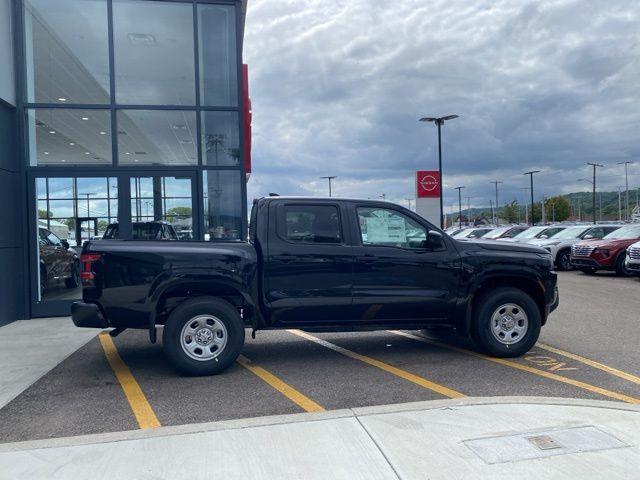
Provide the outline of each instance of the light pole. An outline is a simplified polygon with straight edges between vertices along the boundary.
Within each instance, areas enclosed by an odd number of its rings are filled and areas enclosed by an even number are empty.
[[[404,199],[408,202],[408,206],[409,210],[412,210],[412,200],[414,199],[410,198],[409,198]]]
[[[87,208],[87,217],[90,217],[90,202],[89,200],[90,196],[96,194],[92,192],[88,192],[90,193],[80,193],[77,195],[86,196]]]
[[[463,186],[458,186],[453,188],[458,190],[459,202],[459,227],[462,228],[461,226],[462,222],[462,203],[461,190],[466,187]]]
[[[498,210],[499,206],[498,195],[498,185],[503,183],[502,181],[494,180],[494,181],[489,182],[494,184],[495,186],[495,212],[496,212],[494,220],[493,218],[493,223],[497,226],[499,226],[498,219]]]
[[[531,225],[535,227],[534,206],[534,200],[533,179],[533,175],[540,172],[539,170],[536,170],[532,171],[526,172],[522,175],[529,175],[530,177],[531,200]]]
[[[619,221],[622,222],[622,213],[621,196],[621,192],[622,186],[617,186],[618,190],[618,201],[619,217]]]
[[[424,122],[434,122],[437,127],[438,141],[438,156],[439,174],[440,196],[440,226],[442,229],[444,224],[443,199],[443,186],[442,163],[441,131],[441,128],[445,121],[452,120],[459,117],[458,115],[447,115],[449,116],[437,117],[424,117],[419,119],[419,121]]]
[[[624,165],[625,169],[625,190],[626,194],[625,207],[625,221],[629,221],[630,217],[629,204],[629,196],[628,173],[628,165],[634,162],[630,161],[625,161],[623,162],[618,162],[619,165]]]
[[[528,211],[527,200],[527,194],[530,189],[528,188],[530,187],[521,187],[521,189],[525,191],[525,200],[524,204],[525,210],[525,223],[529,223]]]
[[[332,180],[338,177],[336,176],[322,176],[318,178],[329,180],[328,181],[329,191],[329,197],[333,196],[332,195],[332,188],[331,190]]]
[[[592,202],[593,214],[593,223],[595,224],[597,223],[596,216],[596,168],[599,167],[604,167],[604,165],[590,162],[587,162],[587,165],[589,165],[593,167],[593,184],[592,182],[593,190]]]
[[[465,199],[467,202],[467,216],[468,222],[470,219],[470,212],[471,206],[470,201],[472,197],[468,196],[466,196]]]

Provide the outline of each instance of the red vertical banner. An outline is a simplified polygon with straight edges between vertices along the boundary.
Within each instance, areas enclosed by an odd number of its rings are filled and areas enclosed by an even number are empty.
[[[416,194],[417,198],[439,198],[441,193],[441,189],[438,171],[416,171]]]
[[[251,150],[252,138],[251,126],[252,120],[252,115],[251,102],[249,94],[248,75],[248,65],[243,64],[242,69],[242,98],[243,118],[244,138],[245,160],[245,168],[247,179],[247,181],[252,170]]]

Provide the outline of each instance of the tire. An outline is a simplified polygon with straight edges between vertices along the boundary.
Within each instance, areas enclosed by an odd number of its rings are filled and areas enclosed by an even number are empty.
[[[71,268],[71,276],[65,279],[65,285],[67,289],[77,288],[80,284],[80,275],[79,262],[75,259]]]
[[[616,262],[615,271],[617,276],[626,277],[631,276],[632,272],[630,272],[626,266],[625,262],[626,258],[626,250],[619,254],[617,260],[616,258]]]
[[[567,271],[572,269],[570,258],[570,253],[571,253],[570,249],[561,250],[557,255],[555,263],[558,271]]]
[[[47,273],[46,269],[42,264],[40,267],[40,277],[39,281],[40,285],[40,294],[41,298],[43,297],[45,292],[47,288]]]
[[[588,268],[580,268],[581,272],[588,275],[593,275],[596,273],[596,269],[594,268],[590,268],[586,267]]]
[[[218,374],[230,366],[240,354],[244,343],[244,324],[237,310],[229,303],[213,297],[198,297],[182,303],[171,313],[165,325],[163,333],[163,349],[168,358],[178,370],[187,375],[198,376]]]
[[[531,349],[539,337],[541,326],[541,315],[538,306],[530,296],[521,290],[513,288],[499,288],[485,294],[479,301],[474,311],[473,322],[473,338],[484,352],[495,357],[515,357],[523,355]]]

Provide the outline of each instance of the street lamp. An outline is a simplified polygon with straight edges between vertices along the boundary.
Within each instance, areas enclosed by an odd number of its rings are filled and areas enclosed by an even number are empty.
[[[496,213],[494,217],[493,222],[496,226],[499,226],[498,221],[498,209],[499,205],[498,200],[498,185],[503,183],[502,181],[494,180],[494,181],[489,182],[494,184],[495,186],[495,211]]]
[[[466,187],[463,186],[458,186],[453,188],[458,190],[459,202],[459,227],[462,228],[462,205],[461,190]]]
[[[322,176],[318,178],[329,180],[328,181],[329,191],[329,197],[333,196],[332,195],[332,191],[331,187],[332,183],[331,183],[333,179],[337,178],[337,176]]]
[[[630,161],[625,161],[623,162],[618,162],[619,165],[624,165],[625,167],[625,189],[626,193],[625,208],[625,216],[626,221],[630,221],[629,202],[629,196],[628,173],[628,165],[634,162]]]
[[[589,165],[593,167],[593,180],[592,184],[593,188],[592,202],[593,212],[593,223],[595,224],[597,223],[596,216],[596,168],[599,167],[604,167],[604,165],[595,163],[587,162],[587,165]]]
[[[79,193],[78,195],[82,196],[86,196],[87,208],[87,217],[90,217],[90,204],[89,199],[91,195],[95,195],[95,193],[94,192],[91,192],[87,193]]]
[[[522,175],[529,175],[530,177],[531,200],[531,225],[535,227],[534,208],[534,200],[533,179],[533,175],[540,172],[539,170],[536,170],[532,171],[526,172]]]
[[[442,117],[424,117],[419,119],[419,121],[424,122],[434,122],[437,127],[438,139],[438,156],[439,174],[440,196],[440,226],[442,229],[444,225],[443,198],[443,187],[442,164],[441,132],[441,128],[445,121],[452,120],[459,117],[458,115],[449,115]]]

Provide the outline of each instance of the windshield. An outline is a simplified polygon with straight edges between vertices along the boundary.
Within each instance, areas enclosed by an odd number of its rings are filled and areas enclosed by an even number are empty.
[[[631,225],[625,226],[603,237],[603,239],[631,239],[640,238],[640,224],[638,225]]]
[[[513,238],[518,239],[533,238],[538,234],[547,229],[549,227],[543,226],[541,227],[532,227],[528,229],[513,237]]]
[[[502,228],[497,228],[490,231],[486,233],[481,237],[483,238],[496,238],[500,237],[503,233],[507,232],[511,227],[500,227]]]
[[[578,226],[580,227],[570,227],[562,230],[549,238],[556,239],[572,239],[577,238],[588,229],[591,227]]]

